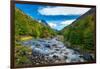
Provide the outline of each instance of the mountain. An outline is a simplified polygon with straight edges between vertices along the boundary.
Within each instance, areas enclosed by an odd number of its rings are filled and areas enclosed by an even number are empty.
[[[44,20],[39,19],[37,20],[38,22],[50,27],[46,21]]]
[[[16,39],[18,39],[22,36],[31,36],[35,38],[42,38],[51,37],[56,35],[56,32],[51,28],[43,21],[42,20],[40,24],[40,22],[36,20],[31,18],[31,17],[27,15],[19,9],[17,8],[15,8],[15,33]]]
[[[67,45],[72,48],[79,50],[81,52],[90,52],[88,53],[93,52],[94,52],[95,40],[95,19],[96,21],[95,16],[96,15],[95,12],[96,12],[95,9],[96,8],[93,8],[91,9],[76,20],[70,25],[65,27],[64,29],[59,32],[64,36],[65,40],[64,40],[66,45]]]

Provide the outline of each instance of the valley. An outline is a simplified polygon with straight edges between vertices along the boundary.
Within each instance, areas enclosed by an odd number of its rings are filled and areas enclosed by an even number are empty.
[[[24,64],[29,65],[29,64],[32,65],[50,64],[66,63],[70,63],[87,62],[91,62],[95,60],[94,47],[95,43],[94,38],[95,32],[94,34],[95,27],[94,29],[95,21],[95,13],[94,9],[92,9],[85,14],[70,25],[63,28],[62,30],[58,31],[53,29],[45,23],[41,23],[46,21],[38,21],[34,19],[27,15],[19,9],[17,8],[15,8],[15,57],[16,65]],[[92,13],[89,13],[90,12]]]

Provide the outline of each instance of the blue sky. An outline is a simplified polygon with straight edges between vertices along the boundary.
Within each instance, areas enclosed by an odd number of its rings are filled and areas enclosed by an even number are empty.
[[[57,30],[61,30],[62,29],[66,26],[69,25],[79,17],[85,13],[89,10],[90,10],[90,8],[86,8],[74,7],[56,6],[43,5],[33,4],[35,5],[31,4],[16,4],[16,7],[23,11],[25,13],[30,16],[34,19],[39,20],[45,20],[48,24],[49,25],[53,28]]]

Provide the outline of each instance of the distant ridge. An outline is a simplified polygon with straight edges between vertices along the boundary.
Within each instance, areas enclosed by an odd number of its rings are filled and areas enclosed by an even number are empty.
[[[91,9],[78,18],[73,22],[72,23],[72,24],[81,19],[89,15],[94,14],[95,14],[96,10],[95,8],[91,8]]]
[[[45,20],[37,19],[38,22],[50,27],[49,25]]]

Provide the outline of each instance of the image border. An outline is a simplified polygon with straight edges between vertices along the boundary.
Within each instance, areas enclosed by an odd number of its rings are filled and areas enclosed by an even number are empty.
[[[33,65],[35,66],[31,65],[29,65],[25,66],[27,65],[19,66],[16,67],[15,64],[14,58],[15,56],[14,57],[15,51],[15,41],[14,43],[15,37],[15,27],[14,23],[15,19],[15,14],[14,16],[15,12],[15,5],[16,3],[23,4],[37,4],[44,5],[57,6],[63,6],[76,7],[81,7],[94,8],[96,9],[96,6],[94,5],[86,5],[78,4],[74,4],[60,3],[53,3],[45,2],[41,2],[27,1],[11,1],[10,13],[11,15],[11,25],[10,29],[11,33],[10,38],[11,43],[10,41],[11,47],[10,45],[11,49],[10,47],[11,51],[10,49],[10,56],[11,54],[10,58],[11,56],[10,61],[10,68],[22,68],[34,67],[38,67],[49,66],[53,66],[66,65],[70,65],[83,64],[89,64],[96,63],[96,15],[95,16],[95,20],[94,29],[95,27],[94,32],[95,35],[94,38],[95,43],[94,41],[95,45],[95,54],[94,52],[95,56],[95,60],[91,62],[79,62],[69,63],[65,63],[61,64],[63,63],[59,64],[61,63],[57,64],[52,64],[38,65]],[[95,9],[95,14],[96,14],[96,10]]]

